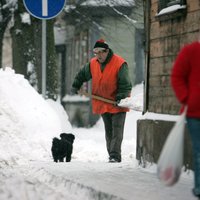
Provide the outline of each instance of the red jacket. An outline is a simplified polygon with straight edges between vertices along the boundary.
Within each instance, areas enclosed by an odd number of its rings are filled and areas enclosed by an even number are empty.
[[[189,117],[200,118],[200,42],[194,42],[188,45],[187,45],[181,50],[176,59],[172,70],[171,79],[172,86],[179,101],[183,104],[188,106],[187,115]]]
[[[107,63],[105,68],[102,73],[100,63],[98,62],[96,58],[92,58],[90,62],[90,68],[92,76],[92,94],[106,98],[112,100],[116,101],[117,87],[117,79],[120,68],[125,61],[124,59],[119,56],[115,54],[114,53],[111,59],[108,63]],[[106,103],[102,101],[93,99],[92,101],[93,113],[100,114],[106,113],[106,112],[111,113],[126,112],[130,110],[126,108],[121,108],[108,103]]]

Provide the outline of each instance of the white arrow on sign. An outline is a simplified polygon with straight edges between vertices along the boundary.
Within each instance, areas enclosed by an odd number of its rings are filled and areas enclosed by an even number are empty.
[[[48,16],[48,0],[42,0],[42,16]]]

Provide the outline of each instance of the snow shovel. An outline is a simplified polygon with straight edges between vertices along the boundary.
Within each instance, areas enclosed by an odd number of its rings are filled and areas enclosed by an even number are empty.
[[[129,97],[124,99],[120,100],[120,102],[115,101],[99,96],[91,94],[83,90],[80,90],[79,93],[81,95],[83,95],[87,97],[95,99],[108,103],[112,104],[116,106],[122,107],[130,109],[137,111],[141,111],[140,109],[133,105],[133,103],[132,103],[130,98]]]

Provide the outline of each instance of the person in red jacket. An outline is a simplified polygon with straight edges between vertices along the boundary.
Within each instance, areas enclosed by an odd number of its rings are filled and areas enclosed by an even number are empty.
[[[186,117],[189,130],[192,142],[193,157],[194,163],[194,187],[193,191],[194,195],[200,199],[200,41],[196,41],[192,43],[184,46],[179,53],[176,59],[172,69],[171,78],[171,83],[177,97],[177,98],[182,105],[182,107],[187,106],[187,112]]]
[[[83,83],[88,81],[92,78],[92,94],[106,98],[115,101],[119,101],[129,96],[132,88],[132,85],[129,77],[128,66],[126,62],[123,58],[118,55],[113,53],[109,46],[103,39],[96,41],[93,49],[94,57],[87,63],[81,69],[77,74],[72,85],[72,94],[77,93],[81,87]],[[123,134],[126,115],[129,109],[116,106],[96,99],[92,99],[92,107],[93,113],[101,115],[104,123],[105,129],[105,134],[107,150],[109,155],[109,162],[121,162],[121,146],[123,138]]]

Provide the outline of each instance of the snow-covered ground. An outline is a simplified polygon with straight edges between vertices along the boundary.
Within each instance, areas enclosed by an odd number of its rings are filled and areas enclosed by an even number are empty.
[[[136,123],[137,119],[143,117],[141,112],[132,110],[127,115],[123,144],[122,145],[122,157],[123,161],[120,163],[108,163],[108,157],[105,143],[103,123],[101,119],[91,128],[80,128],[72,127],[68,120],[68,116],[60,104],[51,100],[44,100],[29,84],[22,75],[16,74],[11,68],[6,68],[6,71],[0,70],[0,177],[0,200],[53,200],[57,199],[62,200],[91,200],[95,199],[102,200],[106,199],[137,200],[173,200],[177,199],[186,200],[196,199],[191,195],[191,189],[193,185],[193,173],[183,173],[179,182],[174,186],[169,188],[162,185],[157,178],[156,173],[156,165],[150,165],[145,169],[139,166],[135,158],[136,152]],[[53,163],[51,153],[51,146],[52,138],[56,136],[58,137],[61,132],[73,133],[76,138],[74,142],[74,149],[71,163]],[[132,98],[137,109],[142,109],[143,95],[143,87],[141,83],[132,89]]]

